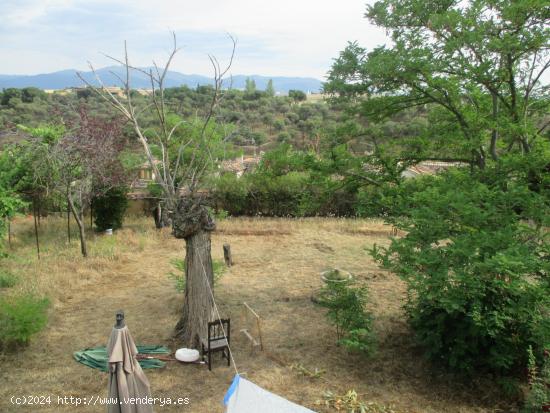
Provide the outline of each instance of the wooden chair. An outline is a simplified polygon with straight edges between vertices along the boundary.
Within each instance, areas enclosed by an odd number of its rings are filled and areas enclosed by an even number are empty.
[[[205,356],[208,355],[208,367],[211,372],[211,359],[212,353],[218,352],[222,352],[222,357],[227,358],[227,365],[230,366],[230,352],[229,348],[230,342],[230,319],[222,319],[214,321],[208,323],[208,335],[206,340],[202,339],[202,359],[204,360]]]

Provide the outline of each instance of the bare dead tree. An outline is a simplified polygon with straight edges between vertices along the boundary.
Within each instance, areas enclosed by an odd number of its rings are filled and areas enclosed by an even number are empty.
[[[212,96],[208,107],[202,119],[198,137],[192,136],[182,139],[178,136],[186,120],[182,119],[174,124],[168,119],[171,113],[165,97],[165,83],[167,74],[175,56],[179,51],[175,33],[172,33],[173,44],[165,64],[160,67],[155,61],[150,69],[145,69],[132,65],[129,59],[126,41],[124,45],[124,57],[120,59],[110,56],[106,56],[124,68],[124,77],[111,72],[119,81],[124,91],[123,97],[117,96],[108,89],[90,63],[90,67],[95,76],[96,86],[79,74],[81,80],[118,111],[129,121],[142,147],[153,174],[155,182],[162,188],[164,206],[171,212],[173,235],[186,240],[186,283],[185,298],[181,317],[176,326],[176,336],[182,339],[188,346],[197,347],[201,337],[205,336],[208,321],[213,320],[214,306],[212,293],[213,279],[210,232],[216,227],[202,199],[199,192],[204,177],[214,164],[218,161],[209,144],[212,132],[210,126],[214,121],[215,111],[223,95],[224,81],[232,65],[236,44],[235,38],[229,36],[233,48],[228,62],[223,68],[213,55],[208,56],[214,72]],[[136,71],[146,76],[151,87],[148,104],[145,109],[137,106],[132,97],[132,75]],[[140,117],[144,110],[152,110],[155,116],[157,128],[151,140],[146,135]],[[159,155],[155,156],[153,146],[159,147]],[[184,153],[192,150],[192,155],[185,158]]]

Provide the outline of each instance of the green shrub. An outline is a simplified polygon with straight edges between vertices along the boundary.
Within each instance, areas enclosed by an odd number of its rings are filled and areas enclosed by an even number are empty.
[[[219,210],[214,212],[214,214],[213,214],[216,221],[219,221],[227,219],[229,216],[229,215],[228,211],[221,209]]]
[[[281,144],[276,149],[265,153],[258,167],[239,178],[234,174],[226,173],[212,179],[210,187],[215,207],[225,209],[231,215],[298,216],[356,216],[357,194],[360,185],[356,179],[343,179],[343,175],[338,172],[341,168],[343,172],[348,171],[349,154],[345,148],[341,148],[335,156],[336,160],[319,159],[315,153],[294,150],[290,144]],[[361,166],[361,162],[355,162],[357,167]]]
[[[229,216],[229,212],[223,209],[214,210],[213,208],[207,207],[211,216],[212,216],[215,222],[221,221],[227,219]]]
[[[124,187],[118,187],[116,188],[112,188],[103,195],[94,199],[93,204],[94,213],[95,217],[94,222],[98,231],[104,231],[107,229],[118,229],[122,227],[124,216],[128,206],[128,199],[127,197],[128,189]]]
[[[229,214],[234,216],[246,214],[247,206],[247,202],[248,186],[246,180],[238,177],[232,173],[224,173],[217,178],[212,180],[211,185],[215,205],[216,205],[220,208],[227,211]]]
[[[536,359],[530,346],[528,349],[528,364],[530,389],[525,401],[525,404],[522,413],[537,413],[550,411],[550,350],[546,350],[544,353],[544,357],[540,371],[537,366]]]
[[[369,354],[373,352],[375,344],[375,339],[372,330],[372,316],[364,308],[367,301],[367,290],[366,286],[359,287],[355,286],[353,282],[329,282],[322,288],[317,301],[320,305],[328,309],[327,316],[330,321],[336,328],[338,342],[351,350],[357,351]]]
[[[277,135],[277,141],[280,143],[288,143],[291,139],[291,137],[289,133],[285,131],[281,132]]]
[[[517,164],[510,168],[504,163],[476,173],[465,170],[452,171],[437,177],[425,179],[421,185],[415,182],[416,192],[404,190],[402,198],[394,200],[401,217],[390,218],[389,222],[405,232],[406,236],[393,239],[389,248],[373,248],[372,253],[385,267],[392,270],[407,282],[409,292],[406,309],[412,327],[429,357],[452,370],[470,374],[485,371],[506,374],[525,368],[527,364],[525,349],[530,345],[538,356],[550,341],[550,291],[549,280],[550,267],[548,237],[544,234],[550,218],[546,193],[531,191],[528,176],[533,173],[533,164],[524,169]]]
[[[359,189],[357,194],[356,203],[354,206],[354,211],[358,217],[382,217],[397,213],[395,207],[392,203],[392,195],[398,188],[384,186],[381,188],[373,186],[367,186]]]
[[[44,298],[37,298],[31,295],[24,295],[22,296],[9,298],[5,297],[0,297],[0,350],[14,350],[19,347],[27,345],[32,335],[40,331],[45,327],[47,320],[47,309],[49,305],[48,299]]]
[[[283,175],[277,176],[273,176],[266,174],[257,174],[250,176],[250,194],[249,199],[251,205],[256,207],[256,213],[272,216],[299,216],[301,199],[303,193],[306,189],[307,174],[300,172],[292,171]]]
[[[17,276],[9,272],[1,271],[0,274],[0,288],[8,288],[12,287],[18,283],[19,279]]]
[[[185,259],[174,259],[170,261],[170,262],[176,271],[170,271],[167,276],[174,281],[175,285],[176,291],[180,292],[184,292],[186,283],[185,270]],[[218,260],[214,260],[212,261],[214,280],[214,286],[222,276],[226,269],[227,268],[224,261]]]

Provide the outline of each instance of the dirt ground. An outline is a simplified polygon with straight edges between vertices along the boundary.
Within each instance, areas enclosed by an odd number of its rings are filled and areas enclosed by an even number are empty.
[[[433,369],[423,359],[407,327],[402,308],[405,298],[404,284],[395,276],[379,269],[366,252],[373,243],[386,244],[391,230],[377,221],[332,219],[231,219],[220,222],[212,238],[212,251],[214,259],[223,259],[222,244],[231,243],[235,265],[225,272],[214,290],[221,315],[232,318],[232,348],[238,371],[250,380],[266,389],[318,412],[334,411],[321,404],[326,390],[340,395],[354,389],[361,399],[371,403],[372,412],[497,412],[514,411],[500,395],[498,388],[487,379],[466,383]],[[58,218],[44,219],[41,225],[42,259],[37,261],[33,247],[31,219],[21,218],[13,224],[14,238],[11,257],[3,263],[23,280],[20,284],[0,294],[15,294],[25,290],[48,295],[52,301],[47,328],[34,337],[29,347],[12,355],[0,355],[0,412],[105,412],[106,406],[58,404],[58,397],[107,397],[107,375],[75,362],[72,357],[73,351],[105,344],[114,322],[114,312],[121,307],[126,311],[126,323],[138,344],[165,344],[175,351],[179,344],[171,339],[183,298],[167,274],[174,269],[170,261],[184,256],[184,241],[174,239],[168,231],[156,231],[149,220],[134,218],[112,236],[92,236],[90,243],[91,258],[81,259],[75,231],[70,245],[65,241],[64,222]],[[350,271],[370,288],[369,309],[373,312],[378,343],[377,353],[369,359],[336,346],[335,332],[324,316],[324,310],[311,302],[311,296],[321,286],[320,271],[336,267]],[[164,369],[146,370],[154,397],[175,399],[189,397],[189,404],[181,406],[155,406],[155,412],[223,412],[222,399],[236,372],[216,355],[212,373],[202,365],[181,365],[170,361]],[[263,318],[263,336],[267,352],[252,351],[249,342],[238,330],[248,327],[242,317],[243,302],[247,303]],[[51,396],[51,404],[39,406],[17,406],[10,403],[11,396]],[[318,377],[309,377],[303,369],[325,371]]]

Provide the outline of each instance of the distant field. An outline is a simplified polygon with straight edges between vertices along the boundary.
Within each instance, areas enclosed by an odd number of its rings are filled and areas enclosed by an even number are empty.
[[[327,94],[316,93],[314,94],[308,94],[307,97],[307,101],[318,102],[322,101],[329,96],[325,95]]]
[[[396,276],[377,268],[365,249],[375,243],[387,243],[390,229],[378,221],[334,219],[242,219],[223,220],[213,235],[213,258],[222,259],[222,243],[231,243],[235,265],[224,274],[216,287],[216,299],[222,315],[231,317],[234,357],[240,372],[260,386],[318,412],[330,411],[318,403],[327,389],[340,395],[354,388],[364,400],[389,408],[373,408],[372,412],[407,412],[456,413],[512,411],[489,380],[466,384],[430,368],[413,342],[401,308],[405,298],[404,285]],[[70,245],[65,242],[64,221],[56,218],[44,219],[40,230],[42,239],[42,260],[38,262],[34,254],[31,219],[20,218],[12,226],[15,236],[11,258],[6,260],[7,266],[25,281],[2,294],[17,293],[19,288],[47,294],[53,300],[47,329],[36,336],[28,348],[16,354],[0,356],[0,412],[105,412],[104,406],[39,406],[16,407],[9,403],[12,395],[41,395],[87,397],[107,397],[107,375],[77,363],[71,358],[74,351],[106,343],[113,324],[115,310],[122,308],[126,311],[126,321],[137,343],[169,345],[174,351],[178,345],[170,339],[183,299],[167,274],[173,270],[169,260],[184,257],[184,241],[174,239],[168,231],[155,231],[151,220],[133,219],[113,236],[93,236],[89,246],[91,258],[80,258],[76,230]],[[348,352],[335,344],[335,332],[326,320],[323,310],[311,301],[311,296],[321,285],[319,273],[330,266],[350,270],[370,288],[370,309],[374,314],[379,343],[376,355],[369,359]],[[223,412],[222,400],[235,372],[216,356],[212,373],[204,366],[186,366],[170,363],[162,370],[146,370],[154,397],[190,397],[188,407],[156,407],[156,412]],[[249,303],[264,319],[264,337],[267,351],[252,353],[248,341],[238,331],[244,327],[241,315],[243,301]],[[325,370],[319,379],[301,374],[298,364],[309,370]]]

